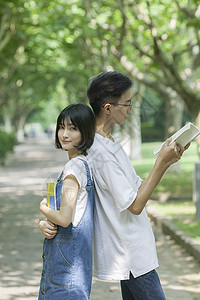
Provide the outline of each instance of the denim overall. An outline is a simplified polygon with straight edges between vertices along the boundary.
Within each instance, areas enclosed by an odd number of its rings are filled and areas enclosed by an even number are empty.
[[[52,239],[45,239],[43,247],[43,266],[38,300],[84,300],[89,299],[91,289],[92,275],[92,261],[93,223],[94,193],[94,185],[90,175],[89,167],[86,161],[82,160],[86,168],[87,180],[86,190],[88,191],[88,199],[85,211],[79,223],[76,227],[73,227],[72,223],[66,228],[59,225],[57,235]],[[57,181],[56,188],[56,200],[57,208],[59,211],[61,201],[63,180],[62,172]]]

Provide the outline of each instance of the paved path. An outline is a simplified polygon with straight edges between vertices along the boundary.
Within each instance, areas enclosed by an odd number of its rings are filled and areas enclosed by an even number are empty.
[[[9,160],[4,168],[0,168],[0,273],[0,300],[36,300],[37,298],[42,262],[41,254],[43,238],[37,224],[42,217],[39,211],[39,203],[43,195],[43,187],[46,181],[50,176],[55,177],[62,167],[65,161],[65,153],[59,150],[55,150],[53,145],[44,140],[43,144],[31,143],[17,146],[14,155],[9,155]],[[162,235],[158,229],[154,228],[157,242],[157,246],[160,264],[158,271],[168,300],[200,300],[200,265],[189,255],[168,237]],[[93,281],[91,300],[121,300],[119,282],[103,282],[99,281],[94,278]]]

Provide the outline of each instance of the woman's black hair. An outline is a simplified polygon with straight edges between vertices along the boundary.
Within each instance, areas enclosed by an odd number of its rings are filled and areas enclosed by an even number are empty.
[[[90,108],[90,107],[84,104],[72,104],[64,108],[60,114],[57,119],[57,123],[55,137],[55,144],[56,148],[58,148],[62,149],[62,147],[59,141],[58,136],[58,132],[61,124],[62,125],[63,125],[65,118],[69,118],[73,125],[79,129],[81,134],[81,140],[80,145],[76,146],[76,148],[82,152],[85,156],[87,154],[87,150],[92,146],[94,140],[95,130],[95,118],[94,114]]]
[[[97,115],[100,113],[102,105],[106,102],[108,102],[113,101],[111,102],[117,103],[118,101],[121,97],[123,93],[124,93],[132,87],[133,83],[131,79],[125,75],[119,72],[115,71],[108,71],[110,72],[101,73],[93,77],[92,77],[88,80],[88,84],[87,95],[89,99],[91,107],[92,107],[95,115]]]

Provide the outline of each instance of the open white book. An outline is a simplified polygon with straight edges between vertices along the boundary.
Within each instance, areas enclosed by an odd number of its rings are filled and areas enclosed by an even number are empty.
[[[170,137],[172,137],[172,140],[169,145],[174,141],[175,141],[184,147],[195,138],[200,134],[200,131],[197,126],[196,127],[193,123],[189,122],[174,134]],[[163,143],[153,151],[154,155],[158,155],[158,154],[162,147],[164,143]]]

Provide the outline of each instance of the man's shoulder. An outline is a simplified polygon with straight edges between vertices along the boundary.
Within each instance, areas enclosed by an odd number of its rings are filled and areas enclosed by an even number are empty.
[[[94,142],[90,149],[89,148],[87,159],[91,162],[92,160],[92,164],[94,164],[100,161],[103,162],[109,161],[114,159],[114,152],[111,144],[109,144],[105,138],[102,139],[97,137],[97,138],[94,139]]]
[[[97,135],[95,135],[94,143],[93,144],[89,150],[89,152],[95,153],[93,152],[104,154],[112,153],[113,151],[113,147],[109,140],[105,138],[100,137]]]

